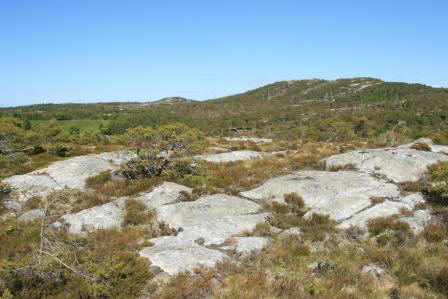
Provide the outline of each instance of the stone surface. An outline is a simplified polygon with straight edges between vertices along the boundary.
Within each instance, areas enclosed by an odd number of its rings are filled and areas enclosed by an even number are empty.
[[[55,190],[62,189],[50,176],[46,175],[39,175],[26,174],[22,175],[18,175],[12,176],[3,180],[6,183],[11,187],[12,191],[11,197],[11,201],[17,201],[21,204],[30,198],[35,196],[40,197],[46,197],[50,193]]]
[[[263,223],[268,215],[268,213],[260,213],[261,206],[253,202],[238,197],[220,194],[202,197],[193,202],[183,202],[170,205],[159,206],[156,210],[157,219],[164,222],[174,229],[182,229],[178,236],[193,241],[199,238],[204,238],[206,245],[223,243],[227,238],[245,231],[252,231],[258,223]]]
[[[403,217],[399,219],[408,223],[415,234],[419,234],[423,231],[425,226],[430,222],[432,217],[431,216],[430,212],[426,210],[419,210],[415,211],[413,216]]]
[[[70,233],[80,234],[86,231],[90,231],[99,229],[120,228],[123,222],[123,207],[125,200],[124,198],[100,206],[96,206],[88,209],[83,210],[77,213],[69,214],[63,216],[59,219],[63,224],[67,225]]]
[[[135,198],[135,199],[140,201],[144,203],[148,208],[156,208],[161,206],[178,202],[178,197],[182,191],[186,192],[191,193],[192,189],[181,185],[169,182],[166,182],[161,185],[154,188],[151,192],[145,193]]]
[[[43,209],[33,209],[22,214],[18,219],[19,221],[23,222],[32,221],[41,218],[45,216],[45,213]]]
[[[168,274],[174,275],[180,272],[191,271],[200,266],[213,267],[217,262],[226,258],[225,254],[217,250],[210,249],[197,244],[192,241],[174,236],[166,236],[152,239],[149,241],[155,245],[145,248],[140,251],[140,256],[148,258],[151,262],[151,264],[159,267]]]
[[[270,239],[265,237],[233,237],[232,239],[235,243],[231,245],[222,247],[220,247],[220,249],[225,250],[233,250],[240,254],[245,254],[249,253],[254,250],[260,250],[266,246],[270,243]]]
[[[368,264],[370,265],[365,265],[362,270],[362,273],[366,273],[371,275],[375,277],[376,278],[380,278],[384,276],[385,272],[385,270],[378,266],[373,264]]]
[[[288,229],[287,229],[280,233],[280,236],[286,237],[287,236],[296,235],[300,235],[301,233],[301,229],[298,227],[292,227]]]
[[[366,227],[369,220],[380,217],[386,217],[391,216],[395,214],[399,214],[401,209],[409,208],[409,206],[403,203],[399,202],[395,202],[386,200],[382,203],[376,205],[363,211],[344,221],[337,226],[338,228],[342,229],[346,229],[352,226],[357,226],[362,228]]]
[[[399,196],[399,190],[397,186],[380,179],[374,177],[368,174],[350,171],[331,172],[310,170],[298,172],[294,174],[280,177],[269,180],[264,184],[259,187],[249,191],[240,193],[244,197],[254,200],[259,200],[264,199],[284,202],[283,194],[290,193],[296,193],[302,197],[307,207],[311,209],[309,214],[314,212],[328,215],[336,220],[343,220],[350,217],[371,205],[371,197],[395,198]]]
[[[269,154],[265,153],[264,153],[247,150],[242,150],[240,151],[235,151],[224,153],[217,154],[199,155],[195,156],[194,158],[210,162],[221,163],[239,161],[254,159],[259,159]]]
[[[322,160],[326,168],[329,169],[351,165],[360,171],[383,176],[392,181],[398,183],[418,181],[427,172],[427,167],[440,161],[448,161],[448,155],[434,152],[422,151],[411,149],[409,145],[393,148],[371,149],[349,152],[329,157]]]
[[[411,148],[415,143],[421,143],[426,144],[430,147],[432,152],[437,153],[447,154],[448,156],[448,146],[440,145],[436,145],[431,139],[427,138],[421,138],[409,144],[407,144],[401,147],[407,148]]]
[[[46,168],[34,171],[30,173],[22,175],[16,175],[3,180],[12,188],[12,199],[23,202],[34,196],[45,197],[53,191],[66,187],[80,189],[85,189],[85,182],[87,178],[97,175],[103,171],[115,169],[119,164],[135,156],[135,154],[128,152],[111,152],[105,153],[75,157],[55,162],[51,164]]]
[[[257,144],[262,143],[272,143],[272,139],[265,138],[243,137],[226,137],[225,139],[228,141],[244,141],[242,142],[248,141],[253,142]]]

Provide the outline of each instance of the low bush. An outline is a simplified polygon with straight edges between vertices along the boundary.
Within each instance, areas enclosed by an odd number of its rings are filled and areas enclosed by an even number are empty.
[[[411,146],[411,150],[412,149],[423,151],[431,151],[431,147],[428,144],[424,143],[415,143]]]
[[[378,244],[385,245],[390,242],[398,244],[402,244],[404,243],[413,237],[413,232],[412,232],[408,223],[398,220],[393,217],[380,217],[373,219],[369,220],[367,225],[368,231],[371,235],[376,237]]]
[[[127,199],[125,207],[125,212],[123,224],[124,226],[129,225],[139,225],[149,223],[154,219],[154,216],[147,208],[143,203],[134,199]]]

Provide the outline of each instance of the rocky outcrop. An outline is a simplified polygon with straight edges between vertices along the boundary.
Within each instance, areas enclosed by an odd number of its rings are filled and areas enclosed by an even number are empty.
[[[203,197],[193,202],[185,202],[169,205],[162,206],[156,209],[157,219],[178,230],[183,229],[178,235],[179,238],[192,241],[203,237],[205,245],[217,244],[222,243],[232,236],[240,233],[244,231],[252,231],[258,223],[263,223],[269,214],[261,212],[261,206],[253,202],[237,197],[224,194],[217,194]]]
[[[218,262],[224,260],[227,256],[226,254],[218,250],[214,250],[197,244],[191,241],[185,241],[184,239],[173,236],[166,236],[152,239],[149,241],[155,245],[145,248],[140,251],[140,256],[148,258],[152,264],[158,266],[164,271],[171,275],[186,271],[192,271],[200,266],[213,267]]]
[[[241,193],[241,196],[254,200],[259,200],[264,199],[284,202],[284,194],[291,193],[296,193],[302,197],[307,207],[313,212],[327,214],[335,220],[344,220],[365,209],[372,205],[371,198],[395,198],[399,196],[399,190],[397,186],[381,179],[376,178],[368,174],[349,171],[332,172],[322,171],[313,171],[312,170],[298,172],[294,174],[271,179],[259,187],[249,191]]]
[[[419,181],[427,171],[427,167],[441,161],[448,161],[448,155],[443,153],[448,151],[448,146],[432,146],[439,152],[425,151],[412,149],[412,144],[394,148],[374,149],[369,149],[349,152],[329,157],[323,160],[325,167],[330,170],[347,167],[354,168],[359,171],[374,174],[388,179],[396,183],[410,182]]]
[[[162,237],[148,240],[155,245],[141,250],[140,255],[148,258],[152,264],[159,267],[169,274],[176,274],[183,271],[191,271],[200,265],[211,266],[227,257],[223,250],[234,250],[240,253],[246,253],[250,251],[259,249],[268,244],[269,240],[265,238],[255,238],[233,237],[245,231],[252,231],[258,223],[263,223],[269,214],[261,211],[261,206],[255,203],[242,198],[223,194],[217,194],[203,197],[193,202],[185,202],[163,205],[156,208],[157,219],[180,231],[176,236]],[[230,237],[233,241],[231,245],[225,244]]]
[[[89,231],[101,229],[120,228],[123,222],[124,214],[123,210],[126,199],[122,197],[121,199],[98,206],[83,210],[77,213],[67,214],[60,218],[61,223],[67,226],[70,233],[79,234]]]
[[[125,161],[134,157],[135,154],[128,152],[111,152],[109,153],[103,153],[95,155],[80,156],[60,161],[54,162],[46,168],[34,171],[30,173],[22,175],[16,175],[8,178],[2,181],[8,184],[12,191],[12,199],[20,202],[24,202],[34,196],[45,197],[53,191],[67,187],[77,189],[84,190],[86,179],[92,176],[96,176],[103,171],[112,170]]]
[[[258,152],[247,150],[242,150],[240,151],[234,151],[225,153],[215,154],[202,155],[198,155],[194,157],[196,159],[203,160],[208,162],[221,163],[239,161],[241,161],[253,159],[259,159],[269,154],[265,153]]]

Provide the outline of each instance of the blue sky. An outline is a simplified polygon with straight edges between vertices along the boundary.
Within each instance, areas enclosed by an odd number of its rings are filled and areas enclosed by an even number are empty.
[[[73,1],[25,0],[0,0],[0,106],[9,106],[49,102],[147,101],[169,96],[182,96],[195,99],[206,99],[237,93],[279,80],[314,78],[330,79],[359,76],[369,76],[391,81],[417,82],[431,85],[448,87],[448,0],[409,0],[273,1],[258,0],[220,1],[149,1],[79,0]]]

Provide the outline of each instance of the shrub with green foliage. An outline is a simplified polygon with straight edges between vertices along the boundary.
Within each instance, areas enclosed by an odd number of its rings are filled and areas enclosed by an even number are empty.
[[[430,176],[432,181],[426,185],[422,187],[422,193],[425,194],[430,201],[443,205],[448,205],[448,162],[440,162],[440,163],[433,165],[429,167]]]

